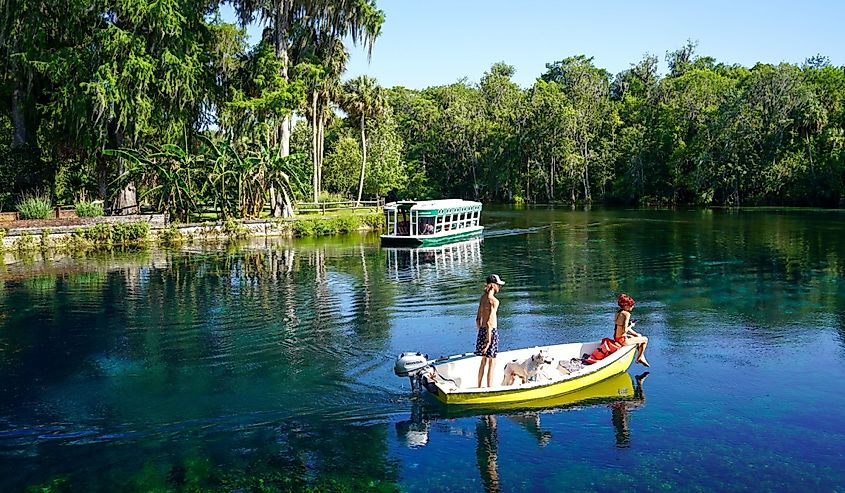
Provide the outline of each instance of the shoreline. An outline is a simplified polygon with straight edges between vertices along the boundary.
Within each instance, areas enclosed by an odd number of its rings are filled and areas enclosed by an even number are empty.
[[[357,232],[377,231],[382,229],[383,217],[380,210],[361,214],[306,216],[287,218],[253,219],[177,224],[168,224],[164,214],[141,215],[130,217],[112,216],[105,220],[82,225],[0,229],[0,248],[6,265],[19,262],[23,258],[30,258],[36,253],[41,252],[45,259],[54,256],[59,257],[92,251],[125,248],[169,247],[195,243],[229,241],[237,239],[281,237],[295,238],[304,237],[332,236]]]

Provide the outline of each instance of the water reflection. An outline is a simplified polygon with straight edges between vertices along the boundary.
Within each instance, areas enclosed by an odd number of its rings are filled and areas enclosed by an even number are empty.
[[[385,253],[388,276],[392,279],[397,280],[419,279],[428,276],[436,278],[447,276],[467,277],[466,274],[471,272],[481,264],[481,238],[476,238],[471,240],[433,247],[405,248],[383,248]]]
[[[428,445],[431,432],[445,432],[451,435],[466,435],[465,431],[457,419],[476,416],[474,432],[477,467],[486,492],[497,492],[501,490],[499,471],[499,427],[503,421],[511,424],[531,436],[541,449],[547,446],[553,441],[553,433],[542,426],[542,414],[606,406],[609,410],[617,447],[629,447],[631,442],[630,415],[645,404],[644,382],[649,373],[644,373],[633,377],[626,373],[620,374],[576,392],[557,397],[527,402],[480,407],[448,408],[439,404],[420,399],[414,402],[409,420],[397,422],[395,426],[399,442],[412,449]]]
[[[19,491],[64,475],[76,491],[117,491],[129,480],[141,491],[164,490],[171,480],[189,485],[205,463],[210,471],[261,471],[260,477],[232,480],[213,476],[203,480],[226,491],[253,490],[245,481],[275,481],[281,490],[318,489],[318,477],[366,488],[398,482],[402,491],[480,490],[482,481],[508,491],[521,488],[507,483],[513,476],[545,479],[535,490],[594,489],[595,476],[637,480],[645,489],[780,490],[787,483],[821,490],[844,483],[838,448],[845,425],[840,415],[823,411],[845,406],[841,393],[831,392],[845,376],[845,221],[827,214],[730,213],[717,211],[629,211],[491,210],[490,233],[482,240],[414,252],[380,249],[377,235],[307,240],[262,240],[239,245],[200,245],[181,251],[122,252],[4,266],[0,276],[0,491]],[[502,296],[503,348],[601,338],[611,327],[613,294],[625,290],[641,300],[641,324],[653,338],[656,372],[650,384],[650,404],[639,412],[646,395],[626,375],[612,388],[580,401],[552,400],[529,407],[451,411],[408,403],[406,383],[390,374],[394,355],[422,347],[453,355],[471,348],[479,279],[493,271],[509,282]],[[647,438],[649,453],[643,467],[619,473],[617,457],[642,457]],[[642,436],[646,424],[653,429],[675,429],[679,433]],[[763,478],[755,473],[780,463],[779,475]],[[582,453],[571,453],[573,444],[597,444]],[[411,409],[412,419],[393,425]],[[453,459],[445,473],[441,456]]]
[[[479,469],[483,484],[486,492],[491,493],[500,491],[499,486],[498,460],[498,437],[496,415],[486,415],[479,418],[476,428],[476,456]]]
[[[630,412],[641,407],[645,404],[645,394],[643,388],[643,384],[649,373],[648,371],[634,377],[636,383],[632,398],[613,402],[609,406],[611,410],[612,422],[615,430],[616,446],[620,448],[626,448],[630,447],[631,437],[629,422],[630,416]]]

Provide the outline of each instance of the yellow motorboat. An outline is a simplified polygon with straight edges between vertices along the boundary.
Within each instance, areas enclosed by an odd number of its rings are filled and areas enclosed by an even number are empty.
[[[446,405],[475,406],[484,406],[535,401],[540,402],[573,393],[626,371],[632,363],[637,346],[624,346],[603,359],[591,365],[580,364],[582,355],[591,353],[599,347],[600,342],[564,344],[504,351],[498,354],[493,375],[493,386],[478,387],[478,374],[481,358],[471,353],[439,358],[429,361],[426,355],[419,353],[403,353],[396,361],[395,371],[397,375],[411,378],[412,388],[416,385]],[[512,378],[514,370],[521,370],[526,379]]]

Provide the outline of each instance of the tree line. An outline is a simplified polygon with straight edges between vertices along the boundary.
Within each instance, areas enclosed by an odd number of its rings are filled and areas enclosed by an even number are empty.
[[[582,54],[549,63],[530,88],[515,84],[513,67],[495,63],[478,82],[463,81],[419,90],[381,87],[371,76],[343,81],[350,41],[371,50],[386,19],[373,0],[238,0],[231,3],[238,18],[234,24],[222,20],[217,0],[3,0],[0,10],[0,64],[0,208],[11,210],[21,194],[41,190],[60,203],[74,203],[82,194],[103,199],[117,212],[136,210],[139,201],[186,221],[209,209],[219,217],[256,217],[268,208],[275,215],[291,215],[295,201],[316,201],[329,195],[356,198],[392,195],[410,198],[462,197],[494,202],[743,205],[768,204],[839,206],[845,196],[845,111],[845,71],[818,55],[800,64],[727,65],[696,53],[694,42],[666,54],[668,74],[658,74],[658,58],[650,54],[615,76]],[[244,28],[255,21],[265,26],[261,39],[251,46]]]
[[[388,101],[403,144],[402,156],[410,194],[475,198],[488,201],[542,203],[618,203],[644,205],[789,205],[842,206],[845,196],[845,67],[832,67],[826,57],[814,56],[799,66],[791,64],[726,65],[695,53],[696,43],[691,42],[666,54],[669,70],[663,77],[658,72],[658,58],[650,54],[615,76],[596,66],[587,56],[573,56],[548,64],[530,88],[521,88],[512,81],[513,68],[501,62],[492,66],[476,85],[464,81],[418,91],[401,88],[388,89]]]

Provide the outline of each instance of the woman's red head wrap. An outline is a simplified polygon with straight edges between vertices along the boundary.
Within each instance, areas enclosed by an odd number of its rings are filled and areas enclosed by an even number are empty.
[[[623,293],[618,296],[617,302],[620,308],[632,307],[635,303],[634,299],[628,295]]]

